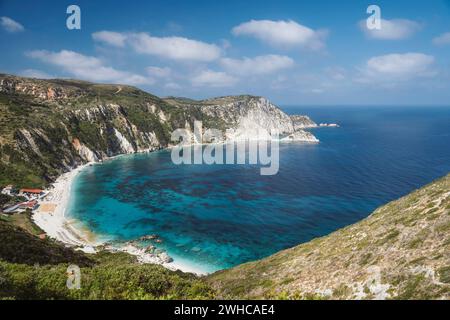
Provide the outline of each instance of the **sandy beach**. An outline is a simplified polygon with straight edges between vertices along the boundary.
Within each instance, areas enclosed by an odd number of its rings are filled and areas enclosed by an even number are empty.
[[[43,199],[39,201],[39,207],[33,214],[32,219],[48,236],[61,242],[68,246],[75,247],[87,253],[93,253],[97,252],[96,247],[105,244],[93,233],[87,229],[82,229],[75,219],[71,219],[66,215],[71,193],[72,184],[76,176],[86,167],[95,163],[87,163],[69,172],[65,173],[58,178],[48,190],[47,188],[48,195]],[[159,264],[171,270],[179,270],[200,275],[207,273],[187,261],[182,261],[175,259],[171,262],[165,262],[157,256],[143,252],[144,250],[133,245],[126,245],[119,247],[107,245],[101,248],[114,252],[121,251],[136,256],[140,263],[144,263]]]
[[[66,212],[69,201],[71,190],[73,180],[79,172],[90,164],[85,164],[69,172],[62,175],[56,180],[51,188],[47,190],[48,194],[44,199],[40,200],[40,205],[33,215],[32,219],[38,226],[46,232],[48,236],[62,242],[67,245],[79,247],[84,251],[89,252],[93,252],[95,246],[99,244],[95,242],[95,237],[90,234],[86,231],[76,229],[73,225],[75,221],[71,220],[66,217]]]

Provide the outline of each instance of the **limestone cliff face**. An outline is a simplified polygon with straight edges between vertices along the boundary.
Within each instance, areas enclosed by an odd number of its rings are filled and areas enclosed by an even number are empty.
[[[154,130],[148,129],[149,130],[140,129],[130,120],[126,109],[117,104],[111,103],[104,105],[100,105],[89,108],[75,110],[66,113],[65,118],[70,123],[80,123],[86,126],[90,127],[91,132],[97,136],[101,145],[95,147],[93,151],[99,159],[119,154],[126,154],[147,151],[151,151],[163,147]],[[149,105],[146,111],[151,114],[155,117],[164,117],[163,111],[159,110],[159,114],[155,114],[157,111],[155,106]]]
[[[88,162],[95,162],[99,161],[99,160],[96,154],[91,150],[83,144],[76,138],[72,141],[72,144],[75,149],[79,154],[81,158]]]
[[[150,151],[167,147],[170,143],[171,133],[177,128],[193,128],[196,120],[203,121],[203,129],[219,129],[225,133],[223,139],[235,140],[250,139],[270,139],[270,133],[278,132],[284,141],[318,142],[313,135],[296,127],[291,118],[265,98],[250,96],[231,96],[199,101],[176,98],[161,99],[133,87],[97,84],[74,80],[43,80],[24,78],[8,75],[0,75],[0,125],[2,129],[0,133],[0,172],[6,172],[15,178],[11,179],[5,178],[5,182],[17,183],[16,178],[30,177],[34,184],[51,181],[63,172],[86,162],[97,161],[120,154]]]
[[[212,105],[207,105],[202,108],[202,111],[209,116],[216,117],[225,121],[229,127],[237,130],[241,130],[244,136],[246,129],[251,130],[255,128],[263,128],[270,132],[278,132],[281,134],[292,133],[294,130],[292,122],[288,115],[287,115],[265,98],[257,97],[246,97],[229,103],[224,103],[220,104],[221,100],[225,100],[226,98],[211,100]]]
[[[55,84],[52,86],[45,86],[41,85],[38,81],[32,79],[3,75],[0,74],[0,92],[10,94],[26,94],[40,99],[51,100],[57,100],[64,99],[68,98],[69,94],[72,96],[76,95],[75,91],[70,91],[70,93],[64,90],[60,87]]]
[[[271,134],[278,133],[281,139],[288,141],[319,142],[312,134],[295,127],[291,118],[268,100],[262,97],[244,96],[230,96],[200,101],[184,101],[171,98],[169,102],[178,107],[188,110],[197,109],[203,113],[206,117],[219,120],[217,129],[227,130],[228,132],[224,139],[229,140],[246,140],[271,139]]]
[[[129,86],[122,86],[120,92],[115,85],[100,85],[74,80],[40,80],[0,74],[0,185],[10,183],[40,186],[55,179],[60,174],[83,163],[101,160],[119,154],[149,151],[165,147],[170,137],[171,126],[163,109],[165,104],[161,99]]]
[[[212,112],[212,109],[225,115],[228,112],[227,118],[234,118],[233,122],[228,124],[233,131],[228,138],[238,140],[271,138],[268,135],[275,133],[282,134],[288,134],[294,131],[292,122],[288,116],[277,107],[264,98],[251,98],[234,103],[230,105],[214,106],[206,108],[205,113]]]

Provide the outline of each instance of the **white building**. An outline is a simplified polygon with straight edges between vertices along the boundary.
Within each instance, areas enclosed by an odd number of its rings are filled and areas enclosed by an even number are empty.
[[[10,185],[6,186],[6,187],[2,189],[1,193],[7,195],[12,196],[13,194],[13,186],[11,185]]]

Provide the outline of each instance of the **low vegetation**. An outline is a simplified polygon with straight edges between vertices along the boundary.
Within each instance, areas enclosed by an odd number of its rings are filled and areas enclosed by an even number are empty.
[[[37,264],[55,264],[69,262],[85,266],[92,264],[91,259],[87,258],[83,253],[67,248],[47,238],[43,240],[19,227],[7,222],[0,220],[0,259],[6,262],[32,265]]]
[[[214,297],[214,293],[209,285],[195,275],[171,271],[159,265],[139,264],[132,256],[122,253],[111,253],[103,252],[93,255],[88,255],[63,246],[49,239],[42,240],[9,223],[0,220],[0,286],[0,299],[210,299]],[[81,269],[81,288],[70,290],[66,287],[67,275],[67,267],[72,264],[77,264]]]

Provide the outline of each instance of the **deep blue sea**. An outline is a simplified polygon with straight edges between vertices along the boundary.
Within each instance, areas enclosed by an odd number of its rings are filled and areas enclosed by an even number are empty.
[[[402,196],[450,172],[450,107],[318,107],[300,108],[282,108],[289,114],[307,114],[317,122],[331,122],[340,124],[341,128],[319,128],[310,130],[321,140],[320,144],[289,143],[280,145],[280,170],[276,176],[260,176],[259,166],[225,165],[173,165],[169,151],[123,156],[85,169],[77,177],[73,185],[69,214],[105,239],[128,240],[151,234],[158,234],[164,242],[158,246],[177,260],[189,263],[201,270],[209,272],[257,259],[321,236],[365,218],[377,207]]]

